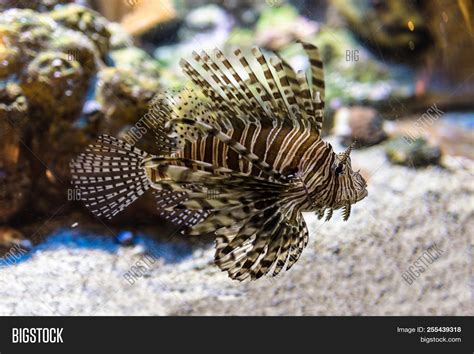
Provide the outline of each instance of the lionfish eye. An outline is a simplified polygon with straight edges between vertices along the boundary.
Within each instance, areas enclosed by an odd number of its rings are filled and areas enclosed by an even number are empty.
[[[343,172],[344,165],[343,163],[339,163],[335,170],[336,175],[338,176],[342,174]]]

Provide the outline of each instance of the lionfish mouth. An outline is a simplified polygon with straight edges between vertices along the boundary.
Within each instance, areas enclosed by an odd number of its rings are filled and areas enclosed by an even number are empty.
[[[356,202],[362,201],[361,200],[368,196],[368,192],[367,189],[364,189],[360,194],[359,192]]]

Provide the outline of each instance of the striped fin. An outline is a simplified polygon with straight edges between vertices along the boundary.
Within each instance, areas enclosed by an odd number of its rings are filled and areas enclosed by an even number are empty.
[[[278,252],[278,260],[272,274],[273,276],[277,276],[283,269],[289,270],[299,258],[302,253],[304,247],[306,247],[308,240],[308,232],[305,221],[301,214],[298,214],[296,218],[297,220],[297,226],[293,225],[287,229],[282,241],[282,245]]]
[[[215,61],[203,50],[200,55],[194,52],[193,59],[209,74],[213,81],[211,82],[208,81],[210,84],[218,87],[224,100],[228,102],[230,107],[236,114],[238,116],[242,115],[241,103],[233,92],[229,88],[231,82],[225,74],[219,67]]]
[[[204,188],[218,188],[224,192],[229,188],[233,190],[238,189],[244,191],[255,191],[271,189],[280,190],[283,188],[287,188],[288,184],[276,181],[271,181],[266,178],[258,177],[216,166],[200,161],[183,158],[152,157],[145,160],[142,164],[144,168],[150,170],[151,174],[150,178],[154,188],[161,189],[167,189],[179,192],[191,192],[193,191],[202,192]]]
[[[236,60],[232,61],[225,57],[220,50],[215,49],[213,58],[203,51],[201,54],[193,53],[193,62],[182,60],[181,65],[184,71],[196,85],[202,88],[204,94],[211,99],[216,115],[221,119],[225,120],[232,116],[251,123],[257,121],[264,122],[277,120],[286,122],[293,126],[301,127],[306,130],[309,124],[320,135],[322,125],[325,89],[323,68],[318,48],[308,43],[302,43],[303,47],[309,58],[311,66],[311,87],[304,73],[296,75],[291,67],[279,57],[273,56],[269,58],[258,48],[252,48],[252,61],[248,60],[240,49],[236,49],[234,53]]]
[[[325,102],[325,88],[324,71],[322,59],[318,48],[310,43],[301,42],[305,51],[307,54],[309,59],[311,70],[312,103],[312,113],[315,120],[316,121],[317,131],[321,132],[323,123],[324,110]]]
[[[299,218],[301,219],[298,225],[298,228],[292,241],[290,250],[289,255],[287,267],[286,269],[288,270],[294,265],[301,255],[303,250],[306,246],[308,242],[308,238],[309,236],[307,228],[305,225],[305,221],[300,213]]]
[[[311,92],[308,83],[306,75],[303,71],[298,71],[296,76],[300,89],[300,95],[302,103],[303,109],[306,113],[306,116],[311,117],[313,116],[314,112],[314,111]]]
[[[258,78],[254,70],[240,49],[235,49],[234,54],[238,60],[248,77],[248,78],[244,80],[244,85],[246,86],[253,97],[259,104],[259,105],[265,113],[265,114],[259,118],[262,120],[268,119],[273,120],[272,109],[268,103],[271,99],[270,93],[265,85]]]
[[[289,64],[285,60],[280,57],[281,62],[292,91],[297,104],[297,119],[298,119],[304,122],[311,122],[312,118],[312,111],[307,111],[305,107],[305,102],[308,95],[306,89],[307,85],[305,79],[304,82],[302,78],[298,79],[298,75],[303,75],[301,74],[297,74]],[[303,83],[303,87],[301,87],[301,83]],[[320,131],[317,131],[319,134],[320,136]]]
[[[246,102],[246,106],[251,115],[256,119],[260,116],[265,114],[265,112],[262,105],[255,97],[251,92],[244,78],[240,75],[237,72],[230,62],[220,50],[217,47],[215,50],[215,56],[219,62],[221,62],[227,71],[228,70],[231,76],[235,82],[234,87],[236,88],[237,92],[236,96],[240,101],[244,100]]]
[[[98,139],[96,144],[92,145],[83,153],[70,163],[72,182],[80,192],[80,198],[94,215],[110,219],[123,210],[145,192],[150,186],[145,171],[141,166],[141,161],[149,155],[118,139],[103,134]]]
[[[273,115],[276,115],[280,120],[284,120],[288,113],[284,104],[283,98],[283,94],[280,88],[275,79],[276,79],[271,66],[264,55],[258,47],[252,48],[252,52],[261,68],[266,82],[266,86],[270,94],[269,104],[270,102],[272,109]]]
[[[246,73],[247,73],[248,77],[247,81],[248,81],[249,85],[253,85],[256,87],[260,88],[262,92],[267,95],[264,97],[260,97],[267,101],[271,99],[269,92],[268,87],[265,82],[259,79],[257,74],[254,69],[248,61],[244,55],[241,49],[237,48],[234,52],[234,54],[240,63]],[[252,51],[256,51],[256,48],[253,48]]]
[[[226,192],[221,194],[215,199],[208,200],[202,192],[190,193],[187,200],[183,202],[181,206],[191,210],[209,210],[209,216],[199,223],[185,230],[184,234],[195,235],[216,232],[216,245],[215,262],[223,271],[227,271],[230,277],[238,280],[257,279],[266,274],[272,274],[272,269],[277,275],[285,265],[287,270],[297,261],[307,243],[308,233],[304,220],[299,212],[289,220],[286,199],[294,199],[291,191],[287,192],[288,186],[282,189],[279,185],[269,186],[265,189],[255,190],[251,188],[244,190],[240,187],[246,185],[242,183],[228,185],[227,181],[218,185]]]
[[[325,94],[325,88],[324,73],[323,64],[319,50],[316,46],[306,42],[301,42],[305,51],[308,56],[311,68],[311,76],[313,95],[315,97],[317,96],[316,93],[319,93],[319,97],[322,105],[321,108],[325,107],[324,106]]]
[[[198,138],[202,137],[202,131],[184,124],[178,124],[170,125],[169,122],[181,119],[193,119],[207,124],[213,126],[218,126],[218,120],[214,112],[209,108],[196,91],[192,88],[185,88],[173,95],[167,94],[157,95],[153,101],[153,106],[159,117],[158,128],[155,132],[160,147],[164,149],[168,149],[167,154],[171,154],[185,145],[186,141],[195,142]]]
[[[288,229],[285,224],[280,224],[273,234],[268,242],[268,246],[265,254],[260,261],[258,265],[252,271],[252,279],[258,279],[264,275],[271,272],[271,269],[274,269],[280,257],[280,251],[283,244],[285,240],[285,236],[288,232]]]
[[[286,228],[281,238],[281,242],[279,246],[277,256],[276,255],[277,260],[274,268],[271,276],[277,276],[284,268],[288,258],[289,252],[290,247],[292,239],[291,235],[293,230],[290,228]]]
[[[144,161],[144,166],[155,169],[160,177],[151,182],[162,187],[160,209],[169,212],[171,221],[187,227],[182,233],[189,235],[198,235],[213,232],[217,235],[215,260],[217,265],[233,279],[243,280],[248,279],[257,279],[266,274],[271,274],[272,270],[281,271],[278,266],[286,264],[288,270],[298,258],[307,242],[307,232],[304,221],[299,213],[289,218],[292,213],[288,208],[297,195],[295,191],[302,192],[292,184],[285,184],[211,165],[203,162],[177,158],[154,157]],[[205,190],[210,188],[219,188],[219,193],[211,199]],[[199,222],[195,222],[198,216],[192,212],[206,213]],[[187,219],[194,217],[192,224]]]
[[[242,204],[237,198],[245,198],[247,193],[236,193],[232,191],[225,191],[225,193],[220,192],[223,189],[217,189],[213,190],[209,188],[205,188],[205,192],[200,192],[190,193],[188,199],[181,202],[176,208],[184,208],[188,210],[210,210],[214,211],[226,209],[233,206]]]
[[[216,109],[216,115],[222,118],[226,115],[231,115],[233,111],[232,109],[225,99],[222,92],[216,89],[215,85],[207,79],[202,76],[192,65],[183,59],[180,62],[183,72],[190,77],[194,84],[198,86],[202,91],[205,96],[212,102],[212,104]]]
[[[256,196],[260,195],[260,199],[253,199],[252,201],[251,193],[247,193],[248,198],[244,197],[245,202],[215,211],[211,211],[209,217],[201,223],[187,230],[186,233],[192,235],[197,235],[210,232],[215,231],[223,227],[229,226],[239,221],[246,219],[254,213],[268,205],[277,204],[279,195],[278,193],[271,193],[269,188],[264,198],[261,194],[256,194]]]
[[[307,235],[307,229],[301,216],[296,219],[297,224],[289,223],[282,214],[282,208],[277,204],[273,204],[247,218],[245,222],[240,222],[229,227],[217,231],[215,262],[223,271],[227,271],[230,278],[242,281],[247,279],[256,280],[266,274],[277,275],[286,264],[287,270],[291,268],[292,260],[297,260],[301,253],[302,247],[291,248],[292,253],[288,252],[290,244],[304,245],[305,235]]]
[[[184,192],[175,192],[167,190],[155,190],[155,198],[159,212],[161,217],[178,226],[190,227],[197,224],[207,217],[208,213],[202,210],[184,210],[172,209],[188,199],[188,194]]]
[[[234,246],[233,251],[228,253],[223,257],[217,259],[217,265],[221,264],[223,270],[228,270],[230,277],[241,281],[253,276],[255,280],[257,277],[252,270],[258,265],[258,262],[266,253],[273,234],[278,234],[278,232],[284,225],[283,216],[279,213],[277,205],[267,211],[274,213],[264,222],[252,221],[253,217],[248,221],[240,231],[236,238],[244,240],[241,245],[245,244],[249,238],[252,238],[252,248],[248,247],[246,252],[240,257],[234,260],[234,262],[229,262],[238,249]],[[226,255],[228,260],[225,263]],[[225,251],[227,247],[221,249]],[[263,275],[263,271],[259,274]]]
[[[282,97],[284,100],[287,110],[293,119],[297,120],[298,115],[300,115],[300,110],[290,81],[287,71],[283,65],[283,60],[279,57],[272,57],[271,62],[276,71],[278,76],[278,80],[282,88],[283,93]],[[299,90],[295,92],[298,94]]]

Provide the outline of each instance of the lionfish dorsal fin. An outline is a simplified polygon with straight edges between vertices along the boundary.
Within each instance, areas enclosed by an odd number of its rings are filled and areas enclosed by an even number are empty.
[[[280,83],[277,83],[278,79],[275,74],[275,70],[271,64],[270,66],[267,59],[258,47],[252,47],[252,53],[255,57],[263,72],[263,75],[265,79],[263,82],[267,87],[267,91],[269,94],[269,102],[272,107],[272,113],[281,120],[284,120],[289,113],[287,110],[287,107],[284,102],[284,94],[282,91]]]
[[[235,58],[228,58],[218,49],[214,49],[212,56],[203,51],[199,54],[194,51],[192,61],[181,60],[181,65],[183,70],[210,100],[213,110],[217,111],[217,116],[223,118],[231,116],[241,119],[245,123],[258,123],[278,121],[285,122],[303,129],[310,127],[320,136],[322,126],[324,102],[324,79],[321,58],[318,48],[308,43],[302,43],[311,63],[312,74],[310,82],[304,73],[298,74],[281,58],[276,54],[269,57],[258,48],[252,48],[252,56],[246,57],[240,48],[234,51]]]
[[[321,133],[324,115],[325,97],[325,88],[324,71],[323,64],[321,56],[319,49],[315,45],[305,42],[299,42],[302,44],[305,51],[308,57],[311,69],[311,80],[312,96],[313,100],[312,104],[313,108],[313,115],[315,119],[317,127],[317,130]]]
[[[323,64],[319,50],[315,45],[305,42],[301,42],[306,53],[308,57],[311,69],[311,81],[313,94],[316,98],[316,93],[319,92],[319,96],[321,100],[322,107],[323,109],[325,97],[325,90],[324,73]]]
[[[278,77],[278,82],[280,83],[282,95],[281,95],[287,110],[291,117],[296,120],[300,120],[302,116],[299,105],[298,104],[297,97],[299,94],[299,88],[295,85],[294,85],[289,81],[294,79],[297,84],[296,76],[294,76],[294,72],[290,66],[279,56],[273,56],[270,60],[272,66],[275,70]]]
[[[174,121],[179,121],[183,119],[188,119],[201,121],[212,126],[216,125],[218,120],[215,111],[211,110],[203,102],[198,92],[192,87],[187,87],[174,93],[167,92],[156,95],[152,102],[150,113],[153,116],[158,117],[154,125],[154,129],[157,145],[163,147],[159,152],[171,153],[184,146],[186,141],[196,141],[197,138],[202,137],[202,132],[192,128],[185,124],[170,124]]]

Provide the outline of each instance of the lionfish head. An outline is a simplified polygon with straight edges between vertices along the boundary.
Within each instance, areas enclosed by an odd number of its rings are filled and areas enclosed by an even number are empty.
[[[337,154],[335,160],[332,170],[335,176],[335,185],[337,189],[336,197],[333,203],[330,207],[333,209],[338,209],[343,208],[343,217],[346,221],[350,215],[351,205],[365,198],[368,194],[366,181],[358,171],[353,171],[351,164],[350,154],[355,143],[353,143],[342,153]]]

